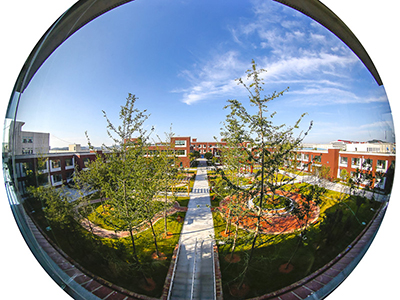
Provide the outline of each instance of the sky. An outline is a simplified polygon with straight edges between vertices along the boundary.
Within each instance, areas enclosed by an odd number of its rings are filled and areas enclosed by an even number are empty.
[[[393,141],[393,125],[391,111],[384,88],[377,85],[372,76],[351,50],[329,31],[308,17],[281,4],[271,1],[196,1],[185,0],[168,2],[160,0],[140,0],[123,5],[96,19],[74,34],[49,57],[21,96],[17,119],[24,122],[24,131],[50,132],[50,147],[65,147],[73,143],[87,145],[86,130],[93,145],[110,144],[102,111],[103,109],[114,124],[118,124],[118,112],[129,92],[138,96],[137,107],[150,115],[144,126],[148,129],[155,127],[153,138],[164,135],[171,127],[176,136],[190,136],[201,141],[213,141],[215,136],[219,137],[220,129],[228,111],[223,109],[229,99],[236,99],[248,106],[248,93],[234,80],[244,76],[253,58],[259,67],[268,70],[264,75],[264,90],[266,95],[289,88],[285,95],[269,103],[268,110],[277,113],[273,120],[275,124],[294,125],[302,113],[307,113],[300,124],[300,130],[306,130],[312,120],[314,126],[304,142],[309,143],[326,143],[339,139],[362,141],[376,139]]]
[[[358,0],[321,0],[348,25],[367,50],[377,68],[385,86],[395,118],[396,127],[399,128],[399,120],[400,108],[397,100],[400,96],[398,85],[399,56],[400,46],[396,38],[400,22],[398,16],[399,1],[381,0],[378,5],[375,0],[365,0],[361,7]],[[75,0],[20,0],[5,2],[0,12],[1,18],[3,47],[0,47],[1,73],[0,93],[1,99],[0,112],[4,115],[14,83],[25,60],[36,43],[47,29],[67,8],[73,4]],[[400,267],[398,256],[399,242],[394,236],[398,236],[398,213],[400,209],[399,194],[399,180],[396,176],[390,205],[375,240],[357,267],[335,291],[327,297],[329,300],[358,299],[370,300],[375,299],[389,299],[398,294],[398,278],[392,275],[394,270]],[[3,184],[0,188],[1,224],[3,228],[8,228],[2,232],[3,238],[11,246],[0,249],[2,267],[8,274],[2,278],[3,285],[8,287],[2,291],[11,297],[22,299],[72,299],[48,275],[32,254],[19,230],[9,206]],[[120,105],[127,94],[123,91],[122,96],[113,98]],[[39,130],[38,123],[30,129]],[[75,132],[81,132],[84,128],[77,128]]]

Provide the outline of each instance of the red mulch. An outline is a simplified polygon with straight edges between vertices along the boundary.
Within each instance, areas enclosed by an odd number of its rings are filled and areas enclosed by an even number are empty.
[[[169,239],[173,237],[173,233],[171,232],[167,232],[166,236],[164,232],[162,235],[162,238],[167,239]]]
[[[291,272],[294,268],[295,267],[291,264],[286,263],[282,264],[279,268],[279,272],[281,273],[285,273],[286,274]]]
[[[234,253],[231,257],[231,254],[229,254],[225,256],[224,259],[226,261],[230,263],[236,263],[240,261],[241,259],[239,255],[235,254]]]
[[[234,235],[234,232],[230,232],[230,231],[225,232],[225,230],[221,232],[220,231],[220,235],[223,237],[227,237],[232,235],[233,233]]]
[[[165,254],[160,252],[158,257],[155,251],[154,253],[153,251],[152,255],[152,259],[155,260],[166,260],[167,258]]]
[[[249,287],[247,284],[243,284],[241,288],[239,290],[238,285],[239,284],[234,284],[230,286],[229,291],[230,289],[230,294],[234,297],[241,298],[245,297],[247,293],[248,293],[250,288]]]
[[[144,279],[142,281],[140,285],[141,288],[147,291],[152,291],[156,288],[156,284],[154,280],[151,278],[146,278],[147,284]]]
[[[261,222],[262,227],[261,232],[265,234],[271,234],[290,233],[302,228],[304,225],[303,221],[298,219],[295,215],[293,215],[289,212],[281,214],[277,213],[267,212],[263,215]],[[253,214],[246,217],[242,217],[239,222],[239,227],[249,230],[256,230],[257,218],[256,214]],[[319,206],[315,204],[311,204],[311,211],[308,215],[309,225],[317,220],[319,216]],[[277,194],[280,194],[290,198],[301,206],[304,200],[300,194],[292,193],[277,191]],[[220,202],[219,210],[223,213],[229,213],[225,203],[231,200],[227,198]],[[232,223],[236,222],[236,218],[232,218]]]

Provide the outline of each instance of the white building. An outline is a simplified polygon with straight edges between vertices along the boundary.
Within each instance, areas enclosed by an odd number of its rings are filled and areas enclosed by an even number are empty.
[[[22,127],[26,123],[18,121],[11,121],[9,130],[8,145],[7,150],[11,152],[15,155],[42,154],[49,153],[50,147],[50,133],[33,132],[27,131],[22,131]]]

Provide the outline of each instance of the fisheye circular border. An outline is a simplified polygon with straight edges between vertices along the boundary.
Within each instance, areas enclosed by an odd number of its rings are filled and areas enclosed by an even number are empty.
[[[390,283],[388,286],[388,281],[393,284],[392,287],[395,288],[394,284],[395,283],[390,281],[388,277],[390,276],[390,270],[385,270],[384,266],[380,266],[381,268],[383,267],[383,271],[375,271],[376,273],[373,271],[371,271],[370,276],[374,278],[373,282],[375,283],[371,284],[365,281],[359,285],[355,285],[351,288],[359,290],[357,287],[364,288],[368,286],[369,287],[366,292],[364,297],[361,291],[358,291],[358,294],[356,294],[358,298],[367,299],[372,299],[377,298],[371,295],[376,295],[370,290],[373,285],[377,288],[375,289],[381,289],[378,287],[383,286],[383,281],[385,284],[385,289],[386,291],[381,290],[379,295],[383,297],[382,292],[386,292],[391,289],[390,288]],[[25,274],[21,274],[21,268],[19,272],[18,273],[18,277],[15,273],[15,276],[8,276],[6,281],[7,283],[3,286],[7,286],[15,291],[22,291],[21,283],[27,282],[30,280],[35,279],[36,275],[35,273],[27,276],[29,277],[23,277],[27,275]],[[381,54],[383,59],[386,55],[387,56],[392,59],[397,59],[397,64],[399,59],[395,57],[393,50],[397,47],[394,40],[389,38],[391,37],[390,31],[393,30],[393,26],[392,28],[389,28],[389,33],[382,34],[387,36],[387,40],[386,43],[388,44],[385,48],[387,49],[382,49]],[[348,10],[353,11],[358,8],[358,5],[350,6],[354,8],[353,9],[349,9],[349,5],[351,5],[351,3],[347,3],[350,1],[334,1],[330,0],[332,1],[324,1],[326,5],[327,5],[332,8],[332,10],[336,12],[341,16],[340,10],[340,6],[336,8],[334,8],[335,4],[337,6],[338,4],[333,3],[334,2],[342,2],[342,8],[341,8],[344,12]],[[384,18],[391,19],[387,15],[392,13],[393,17],[392,22],[395,22],[395,17],[394,12],[384,9],[386,10],[381,9],[386,13],[384,14],[379,14],[376,7],[374,6],[368,10],[371,12],[366,16],[371,16],[371,20],[373,15],[375,19],[374,22],[376,27],[380,25],[376,23],[376,17],[384,19]],[[376,262],[389,263],[389,261],[392,266],[397,262],[394,261],[393,256],[388,255],[388,253],[394,253],[393,250],[388,248],[383,251],[379,254],[379,258],[375,258]],[[388,93],[389,99],[395,99],[395,95],[397,95],[392,92],[394,88],[391,84],[389,80],[385,80],[391,76],[389,75],[389,77],[386,77],[382,76],[383,80],[385,84],[386,91],[388,92],[388,88],[389,86],[392,90]],[[11,90],[10,85],[5,84],[7,85],[4,86],[9,89],[4,93],[1,95],[8,95],[5,97],[3,97],[3,104],[4,106],[8,102],[8,98]],[[389,212],[385,218],[384,223],[385,231],[387,228],[386,223],[386,218],[389,218],[390,211],[393,211],[396,204],[393,200],[392,200],[389,206],[390,207]],[[16,220],[10,221],[11,217],[7,222],[7,217],[3,218],[3,222],[5,219],[6,223],[2,224],[4,229],[12,231],[12,230],[8,228],[12,226],[9,225]],[[383,67],[381,68],[379,63],[377,63],[377,65],[381,73],[385,74],[390,74],[390,71],[391,70],[384,70]],[[17,257],[13,263],[13,266],[10,268],[15,268],[19,265],[18,261],[20,257]],[[5,71],[12,70],[11,75],[13,71],[15,72],[15,68],[16,64],[6,68]],[[365,23],[368,23],[369,21],[365,15],[366,13],[364,9],[363,13],[364,17],[363,19]],[[374,57],[374,53],[371,52],[369,47],[364,43],[369,51],[369,52],[374,59],[375,63],[377,61]],[[338,293],[340,289],[338,289],[333,295],[329,296],[329,299],[335,299],[332,297],[337,297],[336,293]],[[12,281],[18,281],[18,286],[16,287],[11,288],[12,286]],[[14,235],[20,235],[19,231],[15,230],[13,235],[14,236],[9,236],[13,238],[16,237]],[[9,256],[6,254],[5,258],[3,252],[3,260],[10,261]],[[35,283],[39,286],[38,291],[43,292],[43,288],[40,285],[40,281],[39,283]],[[346,297],[338,298],[336,299],[342,299],[353,298],[349,295],[351,294],[346,294]],[[396,113],[395,103],[391,102],[392,108],[392,110]],[[378,235],[377,242],[373,242],[373,247],[370,248],[375,248],[375,244],[379,243],[380,241],[378,240],[380,235]],[[394,70],[397,69],[391,62],[389,63],[388,63]],[[19,0],[18,7],[14,9],[16,10],[21,8],[21,1],[20,2]],[[386,52],[387,54],[389,48],[393,49],[388,52],[394,54],[392,55],[387,55]],[[61,294],[65,294],[62,290],[61,291],[57,285],[55,289],[59,289]],[[47,8],[45,10],[45,14],[51,14]],[[363,264],[361,264],[355,269],[357,270],[364,264],[364,260],[363,259]],[[36,11],[34,15],[31,10],[32,15],[36,16],[32,19],[36,19],[37,16]],[[20,38],[20,36],[23,36],[23,33],[19,32],[17,36]],[[5,194],[2,189],[2,199],[5,198]],[[29,292],[27,293],[31,298],[34,293]],[[11,81],[15,81],[16,76],[13,77],[11,76]],[[2,211],[6,211],[9,215],[9,208],[7,208]],[[353,26],[351,26],[351,21],[350,19],[348,23],[351,28],[353,28]],[[22,20],[23,24],[27,24],[27,20]],[[390,2],[394,2],[392,1],[381,1],[380,3]],[[13,253],[7,253],[13,257],[15,253],[11,252]],[[12,249],[15,246],[6,245]],[[371,26],[366,26],[369,30],[371,30]],[[54,295],[52,295],[52,297],[47,299],[54,299]],[[26,30],[22,30],[22,31],[29,32],[29,30],[24,29]],[[393,195],[397,195],[396,191],[394,191]],[[376,3],[371,1],[370,1],[369,5],[370,4]],[[389,272],[385,274],[389,275],[388,276],[384,276],[385,272]],[[347,281],[352,278],[349,278],[345,281],[347,285]],[[22,59],[22,60],[27,57],[26,54]],[[27,45],[28,48],[32,46],[33,45]],[[392,78],[395,76],[393,72],[392,74]],[[42,2],[40,1],[36,1],[36,4],[38,7],[37,2]],[[369,6],[364,3],[363,6]],[[22,266],[22,269],[25,269],[25,266]],[[10,284],[7,282],[10,278]],[[37,7],[40,12],[41,8]],[[379,280],[382,280],[380,285]],[[394,245],[391,243],[389,243],[389,245]],[[372,249],[371,249],[367,252],[369,253]],[[8,22],[13,23],[12,21],[8,21]],[[332,5],[328,2],[332,2],[332,4]],[[386,24],[389,22],[383,22]],[[36,264],[38,263],[34,262],[32,263]],[[29,2],[27,1],[22,1],[23,2]],[[360,40],[363,41],[362,37]],[[59,298],[58,295],[55,297]],[[393,11],[396,11],[395,8]],[[373,37],[370,38],[373,40]],[[69,1],[65,1],[63,2],[67,2]],[[31,21],[32,23],[35,21]],[[395,198],[397,197],[393,197],[391,198]],[[386,241],[386,245],[388,245],[387,243]],[[14,29],[17,30],[18,32],[18,29]],[[352,31],[356,32],[355,30]],[[24,246],[19,245],[22,247]],[[383,45],[382,48],[384,48]],[[395,186],[394,189],[396,189]],[[47,273],[46,276],[48,276]],[[13,44],[12,42],[11,45]],[[398,91],[397,94],[398,96]],[[365,259],[367,258],[366,256]],[[63,297],[62,295],[60,296]]]

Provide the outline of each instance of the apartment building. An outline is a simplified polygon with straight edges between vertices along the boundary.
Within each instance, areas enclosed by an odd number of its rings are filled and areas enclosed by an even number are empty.
[[[395,162],[395,154],[393,153],[350,151],[332,148],[331,148],[324,150],[298,150],[296,155],[297,169],[303,169],[304,171],[311,172],[316,168],[323,166],[329,167],[329,175],[330,179],[342,178],[343,170],[352,177],[356,177],[357,169],[359,173],[372,172],[372,175],[375,179],[372,184],[376,187],[384,190],[388,180],[390,180],[387,174],[391,165],[394,170]],[[361,183],[365,186],[368,182],[366,181]],[[358,176],[362,176],[360,173]]]
[[[213,156],[219,156],[219,151],[221,146],[225,146],[227,144],[226,143],[222,141],[218,142],[203,142],[197,141],[197,138],[193,138],[191,142],[192,150],[193,151],[198,151],[202,157],[204,154],[209,152],[213,154]]]
[[[84,170],[89,162],[96,159],[96,152],[82,152],[78,153],[70,152],[68,153],[52,153],[37,155],[33,154],[25,155],[16,155],[14,167],[11,170],[11,176],[16,179],[16,185],[21,195],[25,195],[27,192],[27,187],[31,185],[46,185],[51,184],[52,186],[59,187],[72,181],[76,165],[78,170]]]
[[[8,144],[3,145],[3,152],[8,153],[12,149],[14,150],[13,155],[36,155],[49,153],[50,147],[50,134],[48,133],[35,132],[27,131],[23,131],[22,128],[25,124],[24,122],[16,121],[10,121],[9,123]]]
[[[317,168],[323,166],[329,167],[329,175],[330,179],[340,178],[344,169],[351,176],[355,176],[357,170],[370,171],[376,179],[374,185],[383,189],[389,179],[386,175],[391,167],[395,164],[394,144],[382,146],[382,143],[356,143],[336,141],[329,144],[312,147],[308,145],[296,151],[295,163],[297,168],[311,173]],[[75,164],[80,171],[85,168],[88,163],[96,158],[96,152],[85,151],[78,145],[71,145],[68,152],[49,153],[38,155],[33,153],[16,155],[14,171],[18,182],[19,188],[24,195],[33,169],[33,174],[40,174],[44,181],[36,184],[50,184],[54,186],[59,186],[69,183],[72,179]],[[190,167],[190,153],[196,151],[203,155],[208,152],[218,157],[221,148],[227,145],[223,142],[199,142],[196,138],[187,137],[172,137],[169,145],[162,143],[154,144],[149,146],[149,155],[156,151],[173,150],[175,155],[179,160],[179,166],[185,168]],[[40,160],[45,160],[45,164],[40,167]]]

